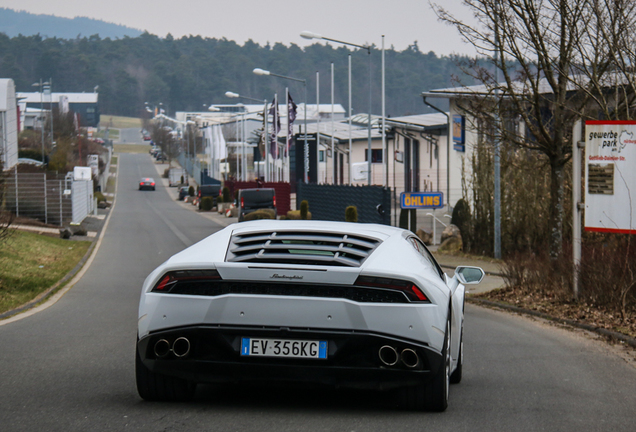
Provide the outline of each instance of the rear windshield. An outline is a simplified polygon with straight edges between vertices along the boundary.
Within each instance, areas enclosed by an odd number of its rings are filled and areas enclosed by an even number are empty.
[[[273,198],[274,194],[273,191],[265,190],[260,190],[258,191],[245,191],[241,192],[241,196],[243,199],[244,205],[246,209],[251,208],[261,208],[271,206],[273,206]]]

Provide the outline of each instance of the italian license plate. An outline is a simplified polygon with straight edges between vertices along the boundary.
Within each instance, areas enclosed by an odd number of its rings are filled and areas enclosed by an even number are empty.
[[[327,359],[327,341],[321,341],[298,340],[278,339],[251,338],[242,337],[241,352],[242,356],[282,357],[291,358],[304,358]]]

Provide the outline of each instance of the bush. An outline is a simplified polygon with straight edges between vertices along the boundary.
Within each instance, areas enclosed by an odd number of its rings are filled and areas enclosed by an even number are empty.
[[[94,198],[97,199],[98,203],[100,202],[104,202],[107,200],[101,192],[94,192]]]
[[[301,220],[307,220],[308,210],[308,202],[307,200],[303,200],[300,205],[300,216]]]
[[[228,187],[223,187],[222,191],[223,201],[228,203],[231,202],[231,197],[230,192]]]
[[[193,197],[195,193],[195,190],[193,186],[191,186],[193,185],[189,186],[188,191],[188,195],[191,197]]]
[[[19,149],[18,153],[18,157],[21,158],[27,158],[42,161],[42,151],[38,149],[30,149],[26,148],[28,149]]]
[[[163,175],[161,176],[164,178],[169,178],[169,174],[170,168],[166,168],[164,171]]]
[[[211,211],[213,207],[214,203],[214,199],[210,196],[207,196],[202,198],[201,203],[201,210],[204,211]]]
[[[181,175],[180,180],[180,184],[184,184],[184,177],[185,176]]]
[[[452,214],[451,223],[459,228],[464,246],[464,250],[470,250],[469,240],[470,238],[470,232],[471,217],[470,208],[467,202],[462,197],[456,204],[453,210]]]
[[[288,211],[286,217],[289,220],[301,220],[301,217],[300,210],[294,210],[292,211]],[[307,212],[307,215],[306,220],[311,220],[312,216],[311,212]]]
[[[222,203],[225,202],[223,195],[219,195],[217,198],[217,205]]]
[[[265,219],[276,219],[276,211],[272,209],[260,209],[253,212],[249,213],[244,216],[244,221],[249,221]]]
[[[345,221],[348,222],[357,222],[358,220],[357,207],[355,206],[347,206],[345,212]]]

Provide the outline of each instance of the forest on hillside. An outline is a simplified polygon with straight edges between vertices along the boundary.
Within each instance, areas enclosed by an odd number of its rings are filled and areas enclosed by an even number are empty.
[[[295,101],[302,104],[304,97],[302,83],[252,74],[252,70],[258,67],[279,74],[307,80],[307,103],[316,103],[316,72],[320,72],[320,103],[331,103],[330,62],[335,63],[335,101],[347,108],[348,96],[347,55],[352,52],[352,105],[354,114],[369,112],[369,53],[365,50],[351,50],[342,46],[316,44],[303,48],[293,44],[289,47],[279,43],[265,46],[249,41],[242,46],[233,41],[192,36],[175,39],[169,35],[165,39],[145,32],[141,36],[118,39],[101,38],[97,35],[72,39],[44,38],[38,35],[9,37],[0,33],[0,77],[14,79],[17,91],[36,91],[32,83],[53,78],[53,92],[91,92],[98,86],[101,113],[128,116],[142,116],[145,102],[152,106],[161,104],[169,115],[177,111],[201,111],[204,105],[239,102],[224,96],[225,92],[230,91],[261,100],[273,98],[274,93],[283,94],[287,85]],[[431,89],[456,86],[458,82],[472,84],[458,66],[469,59],[459,56],[437,56],[434,52],[422,53],[415,42],[403,51],[386,50],[386,114],[391,117],[431,112],[422,102],[421,93]],[[381,114],[381,51],[374,46],[371,53],[372,114]],[[439,107],[446,108],[446,100],[435,101]]]

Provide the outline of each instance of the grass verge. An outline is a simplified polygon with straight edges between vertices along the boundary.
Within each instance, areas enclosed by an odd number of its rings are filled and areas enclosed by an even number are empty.
[[[113,149],[115,153],[149,153],[150,147],[149,145],[137,144],[114,144]]]
[[[74,268],[86,253],[91,243],[90,241],[71,241],[28,232],[15,231],[12,235],[4,241],[0,250],[0,313],[16,308],[32,300],[59,281],[70,271]]]
[[[115,128],[119,129],[124,128],[140,128],[141,130],[142,124],[141,119],[132,117],[127,117],[110,115],[102,114],[100,117],[100,126],[103,128],[109,127],[110,128]]]

